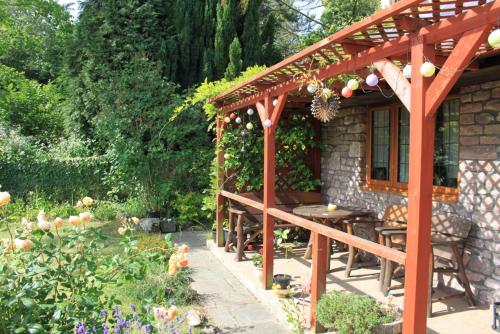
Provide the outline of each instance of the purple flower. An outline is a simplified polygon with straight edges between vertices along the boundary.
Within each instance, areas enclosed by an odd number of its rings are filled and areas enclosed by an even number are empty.
[[[110,334],[109,327],[107,324],[104,324],[103,327],[103,334]]]
[[[119,306],[115,306],[114,309],[113,317],[115,318],[119,318],[118,307]]]
[[[83,323],[79,323],[77,326],[76,331],[77,329],[77,334],[87,334],[86,330],[85,329],[85,325]]]
[[[148,324],[145,326],[145,329],[146,333],[152,333],[153,328],[152,325]]]
[[[104,309],[102,309],[101,312],[102,317],[105,318],[107,317],[107,311]]]
[[[133,312],[137,311],[136,310],[136,306],[133,304],[131,304],[130,307]]]

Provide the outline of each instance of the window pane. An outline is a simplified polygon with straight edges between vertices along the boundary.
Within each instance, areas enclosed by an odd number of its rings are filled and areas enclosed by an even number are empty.
[[[409,113],[406,108],[401,107],[398,111],[398,121],[399,119],[398,128],[398,171],[397,178],[398,182],[404,183],[408,183],[409,163]]]
[[[372,179],[381,180],[389,180],[389,155],[390,149],[389,145],[390,139],[390,110],[381,110],[373,112],[372,125],[372,145],[371,150],[372,154],[371,161],[372,165],[371,176]]]
[[[435,152],[434,155],[434,185],[449,187],[457,187],[458,161],[458,156],[459,106],[459,99],[447,100],[439,107],[436,116]]]

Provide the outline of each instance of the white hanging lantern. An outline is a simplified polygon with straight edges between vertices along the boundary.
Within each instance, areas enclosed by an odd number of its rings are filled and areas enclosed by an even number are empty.
[[[373,73],[369,75],[368,75],[365,80],[368,85],[372,87],[377,85],[379,81],[378,76]]]
[[[432,77],[435,73],[435,67],[431,62],[427,61],[421,65],[420,70],[421,75],[425,77]]]
[[[241,124],[242,121],[240,117],[237,117],[235,120],[235,121],[237,124]]]
[[[358,80],[354,79],[350,79],[347,83],[347,87],[351,90],[353,91],[358,89],[359,88],[359,84]]]
[[[226,123],[230,123],[231,121],[230,117],[228,115],[227,118],[226,116],[224,120],[225,122]]]
[[[310,83],[309,85],[308,83],[307,89],[308,93],[312,94],[316,93],[318,87],[317,86],[315,83]]]
[[[403,76],[408,79],[412,78],[411,77],[412,69],[411,64],[407,63],[403,69]]]
[[[273,106],[276,106],[278,102],[277,98],[276,100],[275,98],[272,102]]]
[[[491,47],[495,49],[496,48],[500,47],[500,29],[496,29],[489,34],[488,38],[488,42]]]
[[[247,110],[247,114],[250,116],[254,114],[254,110],[252,108],[248,108]]]
[[[270,119],[266,119],[263,123],[264,127],[269,128],[272,126],[272,121]]]
[[[247,122],[246,127],[248,130],[252,130],[253,128],[253,124],[252,123],[248,123]]]

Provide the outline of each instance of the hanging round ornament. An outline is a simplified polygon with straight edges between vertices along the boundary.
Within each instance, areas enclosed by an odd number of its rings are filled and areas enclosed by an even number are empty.
[[[244,138],[248,137],[249,133],[247,130],[243,129],[242,131],[241,129],[240,135]]]
[[[227,116],[227,117],[224,118],[225,123],[230,123],[231,122],[231,118]]]
[[[412,78],[411,77],[411,75],[412,69],[411,64],[407,63],[403,69],[403,76],[408,79]]]
[[[272,105],[275,106],[277,105],[278,101],[279,100],[275,99],[272,101]]]
[[[252,123],[248,123],[247,122],[246,127],[248,130],[252,130],[253,128],[253,124]]]
[[[368,75],[365,80],[367,84],[368,85],[372,87],[377,85],[379,81],[378,77],[373,72],[372,74]]]
[[[230,119],[233,120],[235,120],[237,116],[235,113],[231,113],[230,115]]]
[[[270,119],[266,119],[263,123],[264,127],[269,128],[272,126],[272,121]]]
[[[496,29],[490,33],[488,37],[488,42],[491,47],[495,49],[496,48],[500,47],[500,29]]]
[[[311,112],[314,117],[323,122],[327,122],[334,118],[338,112],[340,105],[339,96],[334,92],[328,89],[329,93],[329,98],[327,99],[324,98],[324,88],[323,92],[317,91],[314,96],[311,106]]]
[[[307,89],[308,93],[312,94],[316,93],[316,92],[318,88],[316,84],[314,83],[310,83],[309,85],[308,83]]]
[[[347,83],[347,87],[352,91],[357,90],[359,88],[359,84],[358,80],[354,79],[350,79]]]
[[[425,77],[432,77],[435,73],[435,67],[431,62],[427,61],[421,65],[420,70],[421,75]]]
[[[252,116],[254,114],[254,110],[252,108],[248,108],[247,110],[247,114],[250,116]]]
[[[345,88],[344,86],[341,92],[342,96],[346,98],[350,98],[352,96],[353,92],[349,87],[345,86]]]
[[[238,117],[235,119],[235,123],[240,124],[241,124],[242,121],[240,117]]]

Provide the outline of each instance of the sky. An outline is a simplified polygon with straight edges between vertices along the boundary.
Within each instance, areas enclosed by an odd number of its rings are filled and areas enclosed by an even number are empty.
[[[323,9],[321,5],[321,0],[296,0],[294,4],[296,7],[312,14],[318,19],[321,14]],[[56,0],[62,5],[69,5],[69,10],[73,18],[76,19],[78,12],[78,0]]]

